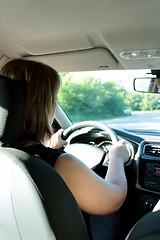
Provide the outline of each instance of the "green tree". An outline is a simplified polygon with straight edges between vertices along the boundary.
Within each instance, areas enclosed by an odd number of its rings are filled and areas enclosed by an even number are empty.
[[[63,83],[61,87],[58,99],[60,103],[68,114],[72,116],[72,118],[77,119],[81,118],[92,119],[95,114],[100,116],[101,112],[101,108],[98,107],[102,104],[103,104],[102,99],[102,95],[103,91],[102,86],[100,80],[89,76],[86,76],[82,78],[82,76],[76,76],[72,73],[69,73],[63,77]]]
[[[130,108],[133,111],[151,111],[155,110],[160,109],[160,105],[159,100],[160,99],[159,94],[147,94],[135,92],[127,92],[121,85],[111,81],[108,81],[102,84],[100,80],[92,77],[84,73],[62,73],[61,76],[63,82],[59,93],[58,100],[61,105],[73,121],[92,120],[92,119],[96,120],[112,118],[121,116],[123,113],[123,109],[126,107]]]
[[[126,96],[126,105],[133,111],[141,111],[141,103],[144,96],[142,96],[144,95],[136,92],[128,92],[128,94]]]
[[[126,99],[127,105],[132,111],[151,111],[160,109],[160,105],[158,101],[160,98],[158,94],[139,93],[136,92],[130,92],[126,95]]]
[[[109,115],[113,117],[114,116],[118,116],[122,115],[123,111],[124,107],[125,109],[126,104],[125,102],[126,92],[123,87],[122,87],[118,85],[114,82],[110,81],[108,81],[103,84],[104,91],[105,89],[104,103],[106,111]]]
[[[65,110],[68,115],[75,121],[79,121],[89,119],[87,120],[96,119],[94,120],[110,118],[116,116],[122,115],[125,104],[125,99],[126,91],[121,87],[110,81],[103,84],[102,85],[101,81],[85,74],[84,75],[80,74],[80,75],[69,73],[62,76],[63,78],[63,83],[61,87],[58,99],[60,103]]]

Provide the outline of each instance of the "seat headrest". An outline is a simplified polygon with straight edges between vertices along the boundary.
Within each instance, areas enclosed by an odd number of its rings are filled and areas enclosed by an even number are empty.
[[[17,81],[13,81],[13,80],[7,77],[3,76],[0,75],[0,141],[3,143],[12,144],[19,139],[22,133],[23,127],[24,112],[25,98],[25,89],[24,84]]]

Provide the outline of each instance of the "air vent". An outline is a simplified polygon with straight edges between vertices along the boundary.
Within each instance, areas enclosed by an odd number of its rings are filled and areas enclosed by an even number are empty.
[[[145,155],[155,156],[156,157],[160,157],[160,146],[156,145],[152,145],[149,144],[145,145],[144,152]]]

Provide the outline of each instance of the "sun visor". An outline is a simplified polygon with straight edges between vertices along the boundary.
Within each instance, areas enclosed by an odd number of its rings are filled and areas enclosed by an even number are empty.
[[[56,69],[59,72],[85,71],[100,70],[124,69],[123,68],[119,63],[118,60],[114,58],[110,52],[106,49],[102,48],[91,48],[93,49],[82,50],[69,52],[59,53],[52,54],[31,56],[25,57],[25,59],[40,61],[49,65]]]

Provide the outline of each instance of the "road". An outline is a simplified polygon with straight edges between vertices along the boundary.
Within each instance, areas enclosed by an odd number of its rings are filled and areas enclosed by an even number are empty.
[[[109,120],[103,120],[100,122],[104,123],[113,128],[122,129],[134,130],[134,129],[138,130],[139,129],[144,129],[145,131],[150,130],[159,130],[160,132],[160,113],[153,113],[154,112],[150,113],[134,114],[132,116],[128,116],[115,119]]]

